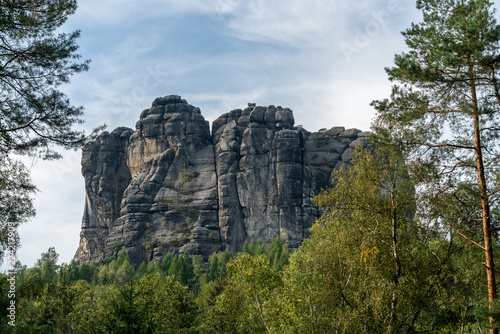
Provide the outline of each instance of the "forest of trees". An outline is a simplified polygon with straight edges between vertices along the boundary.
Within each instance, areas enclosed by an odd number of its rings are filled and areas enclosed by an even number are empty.
[[[233,255],[227,252],[214,253],[206,263],[201,256],[167,254],[160,262],[143,263],[135,270],[124,250],[118,257],[79,266],[73,262],[57,266],[58,253],[52,248],[42,254],[33,269],[18,264],[16,268],[16,327],[8,327],[9,275],[0,276],[1,306],[0,331],[18,333],[412,333],[425,332],[448,333],[484,333],[499,320],[500,310],[497,303],[488,301],[488,287],[484,272],[484,251],[476,246],[480,243],[460,236],[462,228],[451,224],[460,205],[447,198],[445,203],[435,198],[435,208],[429,209],[427,196],[420,196],[411,168],[405,162],[399,149],[375,147],[356,150],[351,168],[336,171],[334,186],[322,192],[314,201],[325,211],[311,230],[311,236],[296,250],[291,250],[278,238],[265,242],[259,240],[245,243],[243,252]],[[479,214],[471,209],[463,215]]]
[[[323,192],[314,200],[325,212],[311,229],[311,235],[299,249],[290,251],[280,238],[265,242],[259,240],[245,243],[243,252],[233,255],[227,252],[213,254],[206,263],[201,256],[190,257],[187,253],[177,256],[167,255],[160,261],[142,264],[135,270],[124,250],[118,257],[79,266],[73,262],[57,266],[58,253],[52,248],[42,254],[33,269],[17,264],[16,289],[16,327],[9,327],[8,308],[9,275],[1,275],[0,331],[18,333],[410,333],[425,332],[448,333],[483,333],[488,330],[492,317],[496,321],[499,310],[495,303],[489,304],[481,249],[468,240],[455,235],[454,228],[443,221],[455,208],[447,210],[441,219],[433,213],[420,212],[421,203],[410,171],[399,151],[384,147],[356,151],[352,168],[339,170],[335,176],[335,186]]]
[[[289,250],[281,240],[256,240],[245,244],[242,253],[232,255],[227,252],[213,254],[207,262],[198,256],[168,254],[161,260],[133,268],[124,250],[117,257],[79,266],[73,263],[57,265],[58,255],[52,247],[43,254],[32,269],[17,263],[15,270],[16,326],[9,325],[11,283],[9,274],[0,274],[0,332],[27,333],[465,333],[497,333],[500,326],[500,305],[497,296],[499,229],[500,163],[500,89],[497,76],[500,65],[500,26],[496,23],[493,5],[489,0],[416,0],[424,18],[403,33],[409,51],[396,55],[394,67],[385,69],[393,85],[391,97],[371,103],[376,110],[371,147],[367,149],[356,148],[350,168],[335,171],[331,188],[323,190],[314,200],[323,213],[311,229],[311,235],[298,249]],[[19,37],[36,39],[40,48],[34,56],[49,52],[64,61],[53,63],[15,54],[15,42],[8,48],[0,46],[0,78],[14,93],[3,90],[0,118],[0,214],[0,256],[6,247],[6,228],[10,219],[16,227],[34,213],[28,195],[34,188],[26,171],[8,158],[11,152],[30,154],[41,148],[46,158],[56,157],[50,147],[54,142],[67,147],[77,146],[88,139],[81,133],[71,131],[71,125],[80,121],[81,109],[71,106],[65,97],[49,87],[67,81],[69,74],[87,69],[87,62],[74,64],[77,34],[59,36],[60,44],[43,46],[52,33],[76,7],[76,1],[46,0],[37,15],[46,15],[44,4],[61,14],[38,22],[38,16],[24,16],[24,1],[11,1],[0,17],[4,44]],[[16,87],[16,77],[33,74],[42,81]],[[12,24],[16,20],[34,30],[26,30]],[[21,199],[21,212],[14,204]]]

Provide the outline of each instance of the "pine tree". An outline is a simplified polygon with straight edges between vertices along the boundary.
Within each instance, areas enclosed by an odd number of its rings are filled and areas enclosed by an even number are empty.
[[[160,271],[166,274],[168,274],[172,261],[172,255],[169,253],[167,253],[159,264]]]
[[[243,253],[247,253],[251,255],[255,255],[255,240],[253,239],[249,241],[245,241],[243,249]]]
[[[277,236],[274,241],[273,246],[269,254],[270,264],[273,269],[277,271],[281,270],[283,266],[283,261],[282,257],[283,253],[283,246],[281,242],[281,240],[279,236]]]
[[[217,279],[220,277],[220,273],[219,268],[220,270],[219,261],[219,257],[216,255],[218,254],[213,254],[212,258],[211,256],[209,275],[209,280],[212,281]]]
[[[381,138],[404,149],[415,170],[415,174],[423,177],[428,181],[425,190],[436,200],[443,196],[464,206],[478,203],[475,207],[475,218],[482,222],[482,226],[476,226],[474,221],[469,221],[467,235],[463,233],[464,226],[451,225],[453,230],[478,245],[484,252],[488,291],[490,305],[497,297],[493,248],[493,230],[492,221],[499,188],[499,162],[500,148],[498,144],[500,133],[500,95],[497,76],[500,65],[500,27],[496,22],[491,2],[487,0],[417,0],[417,6],[423,13],[423,22],[414,25],[403,33],[410,51],[395,56],[395,67],[387,69],[390,80],[401,83],[393,87],[391,99],[372,103],[379,113],[373,127]],[[478,241],[481,231],[483,246]],[[498,333],[498,329],[492,328],[490,333]],[[472,196],[477,201],[469,201]]]
[[[148,268],[144,261],[142,261],[135,274],[135,279],[139,279],[140,278],[146,274],[148,270]]]
[[[265,249],[263,245],[261,240],[259,239],[256,244],[255,249],[255,256],[257,256],[261,255],[265,253]]]
[[[175,255],[172,259],[170,266],[167,273],[169,277],[170,276],[175,276],[179,277],[182,270],[182,260],[176,256]]]
[[[181,262],[181,270],[179,274],[180,281],[182,284],[192,286],[193,281],[194,277],[193,263],[191,258],[188,252],[187,251],[183,253],[182,257],[179,257],[179,261]]]
[[[119,268],[116,273],[116,282],[121,286],[127,285],[128,284],[133,281],[135,276],[135,272],[134,268],[128,259],[126,259]]]
[[[79,30],[68,34],[55,32],[77,8],[77,0],[6,0],[0,2],[0,215],[0,258],[7,243],[5,231],[13,235],[9,243],[16,250],[19,244],[17,227],[35,214],[30,196],[37,189],[30,183],[29,174],[22,164],[12,159],[11,153],[36,156],[46,159],[56,159],[62,157],[53,147],[78,148],[94,137],[103,127],[96,128],[88,138],[83,131],[75,130],[74,126],[83,123],[83,108],[72,105],[68,97],[58,89],[63,84],[67,84],[73,74],[88,70],[89,60],[79,62],[78,46],[76,42],[80,35]]]
[[[123,248],[120,253],[118,257],[117,262],[118,267],[121,267],[124,263],[125,262],[130,262],[128,255],[125,249],[126,248]]]
[[[83,108],[73,106],[65,94],[58,90],[59,86],[68,82],[73,74],[88,70],[89,60],[78,62],[80,56],[76,52],[78,48],[76,41],[80,35],[79,30],[67,34],[55,32],[77,8],[77,0],[40,0],[36,1],[18,0],[9,0],[0,2],[0,106],[0,152],[14,151],[18,153],[38,154],[45,158],[56,158],[61,157],[50,146],[61,145],[67,148],[81,147],[86,141],[85,133],[71,129],[76,124],[82,123]]]

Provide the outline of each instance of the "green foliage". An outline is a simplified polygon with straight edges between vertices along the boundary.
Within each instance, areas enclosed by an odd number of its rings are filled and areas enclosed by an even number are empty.
[[[445,0],[418,0],[417,7],[423,12],[423,21],[413,25],[403,33],[409,51],[395,56],[395,66],[386,70],[390,80],[395,82],[390,99],[372,102],[378,112],[373,127],[377,134],[378,141],[399,147],[411,168],[410,172],[419,182],[418,194],[422,207],[418,213],[420,219],[432,224],[438,224],[448,229],[450,239],[458,238],[481,247],[475,251],[483,254],[483,259],[474,256],[468,258],[474,261],[464,268],[463,276],[476,276],[470,271],[481,270],[479,262],[485,262],[488,290],[483,292],[489,295],[492,309],[491,325],[495,322],[494,300],[496,296],[495,267],[493,259],[498,245],[498,196],[500,167],[498,138],[500,138],[500,96],[497,79],[500,66],[500,27],[497,23],[492,2],[488,0],[449,1]],[[454,244],[464,244],[460,240]]]
[[[232,259],[232,255],[227,250],[223,252],[214,253],[209,259],[209,266],[208,281],[222,280],[226,278],[227,274],[226,266],[228,262]]]
[[[138,302],[139,308],[143,309],[146,316],[146,333],[163,333],[168,331],[178,333],[188,333],[195,325],[196,308],[192,296],[187,287],[176,281],[171,277],[163,277],[157,273],[150,275],[146,275],[139,280],[137,284],[137,288],[140,293]]]
[[[433,187],[425,190],[435,194],[440,192],[451,193],[462,184],[478,184],[477,175],[475,125],[474,117],[478,117],[477,127],[484,164],[489,166],[486,174],[498,172],[498,138],[500,131],[498,114],[499,110],[496,77],[499,66],[500,26],[496,23],[491,2],[486,0],[462,1],[437,1],[423,0],[418,2],[418,7],[423,13],[424,21],[416,24],[403,33],[410,51],[395,56],[395,67],[386,69],[391,81],[398,82],[394,87],[390,99],[372,102],[378,113],[372,127],[376,130],[378,140],[396,145],[405,152],[405,158],[412,161],[420,176],[432,177]],[[457,193],[456,201],[464,199],[474,193],[478,196],[477,185],[475,190],[471,189],[467,196],[463,189]],[[494,176],[487,180],[494,190]]]
[[[258,257],[263,254],[268,254],[270,262],[272,268],[277,271],[281,271],[283,267],[288,261],[289,254],[288,249],[288,245],[283,243],[278,235],[272,244],[266,243],[267,251],[263,244],[261,240],[256,241],[253,239],[249,242],[245,241],[243,249],[243,253]]]
[[[213,303],[213,307],[206,313],[204,325],[207,331],[227,333],[259,333],[270,330],[276,323],[275,314],[279,308],[273,302],[273,292],[281,285],[281,279],[279,274],[271,269],[268,256],[262,255],[255,257],[247,253],[242,253],[228,263],[227,270],[231,278],[223,292],[218,295]]]
[[[273,244],[273,246],[271,250],[270,249],[269,258],[271,267],[276,271],[281,271],[283,268],[286,263],[287,265],[289,255],[288,254],[288,246],[283,244],[279,236],[277,236]]]
[[[194,276],[194,271],[192,259],[189,255],[190,254],[186,251],[182,256],[183,257],[179,258],[181,261],[181,272],[176,275],[180,278],[180,282],[185,285],[191,285],[192,287]]]
[[[28,171],[22,163],[9,158],[7,155],[0,152],[0,263],[4,261],[5,255],[10,255],[9,261],[13,259],[19,245],[19,236],[17,230],[19,225],[26,222],[29,218],[34,216],[35,212],[30,195],[36,191],[35,187],[31,182]]]
[[[119,286],[125,285],[133,280],[135,275],[135,271],[133,267],[130,263],[131,262],[124,262],[121,267],[120,267],[116,273],[116,282]]]
[[[15,333],[65,333],[69,332],[69,323],[68,314],[72,311],[73,300],[75,296],[71,293],[71,288],[68,276],[68,266],[64,264],[60,266],[56,265],[59,256],[52,246],[47,252],[41,254],[40,259],[37,260],[35,267],[28,269],[19,263],[16,267],[17,271],[16,280],[16,308]]]
[[[71,260],[71,261],[66,269],[67,278],[70,283],[79,280],[79,268],[75,261],[73,260]]]
[[[425,330],[431,328],[441,333],[455,333],[458,328],[477,330],[490,315],[486,303],[477,301],[481,292],[476,289],[480,278],[472,275],[464,276],[460,272],[469,264],[464,255],[474,255],[468,248],[455,248],[453,252],[462,254],[461,261],[450,262],[446,240],[430,236],[414,225],[407,236],[401,229],[399,249],[403,268],[399,286],[394,284],[390,249],[385,244],[387,233],[382,224],[379,231],[373,232],[372,218],[383,224],[383,219],[377,216],[356,214],[353,210],[349,210],[353,217],[338,217],[329,212],[314,227],[311,238],[292,254],[287,265],[280,271],[273,268],[269,254],[255,256],[245,253],[233,257],[229,252],[214,253],[206,264],[199,256],[192,259],[193,277],[189,286],[181,283],[183,264],[189,256],[172,257],[167,254],[164,260],[134,271],[127,257],[123,254],[120,267],[116,260],[98,265],[94,263],[80,266],[95,274],[95,279],[71,281],[67,279],[70,266],[62,265],[54,282],[43,279],[43,265],[26,270],[21,265],[18,291],[19,333],[231,333],[385,333],[393,290],[397,292],[397,319],[401,319],[416,305],[421,308],[414,320],[414,330]],[[175,275],[168,276],[158,268],[169,261],[179,270]],[[269,253],[277,254],[285,248],[277,238],[269,248]],[[40,264],[52,262],[58,255],[50,251],[43,254]],[[358,185],[349,179],[338,182],[340,194],[344,184]],[[329,201],[334,193],[328,192],[322,200]],[[420,239],[428,236],[429,245]],[[400,324],[401,331],[411,328]],[[0,276],[0,289],[5,286]],[[442,262],[432,261],[438,256]],[[144,270],[153,272],[140,275]]]
[[[255,256],[259,256],[265,253],[265,249],[263,245],[261,240],[259,239],[256,244],[254,254]]]
[[[395,333],[428,331],[456,333],[459,329],[474,328],[479,317],[469,313],[470,301],[476,297],[471,277],[466,278],[460,274],[460,263],[452,255],[465,251],[447,239],[447,235],[436,226],[423,225],[415,216],[418,200],[415,196],[414,185],[399,152],[381,148],[374,151],[356,151],[353,158],[353,168],[339,170],[335,176],[336,187],[325,191],[315,199],[325,212],[312,229],[312,235],[289,259],[289,264],[283,266],[280,262],[285,252],[279,237],[274,241],[268,255],[252,256],[252,242],[247,244],[246,251],[229,262],[227,268],[229,275],[226,281],[213,281],[201,288],[199,302],[205,310],[203,314],[203,330],[210,333]],[[215,273],[217,261],[212,261]]]
[[[50,247],[46,253],[41,253],[41,258],[37,260],[36,264],[36,268],[40,269],[41,278],[46,281],[50,282],[55,281],[57,274],[57,261],[59,256],[56,251],[54,247]]]
[[[169,268],[167,274],[170,276],[180,276],[180,274],[182,270],[183,265],[182,264],[182,258],[177,257],[173,257]]]
[[[138,279],[140,278],[148,272],[148,269],[146,264],[144,263],[146,262],[142,262],[135,273],[135,278]]]
[[[130,262],[128,255],[125,249],[126,248],[122,248],[122,249],[117,259],[117,263],[118,267],[120,267],[126,262]]]
[[[83,132],[72,130],[73,125],[82,123],[82,108],[73,106],[65,94],[58,90],[60,85],[69,82],[71,75],[87,70],[89,61],[77,62],[79,56],[76,52],[78,48],[76,41],[80,35],[79,30],[68,34],[55,32],[78,7],[75,0],[39,0],[35,2],[22,0],[1,2],[0,7],[0,46],[3,51],[0,55],[0,69],[2,106],[0,112],[0,152],[36,153],[45,158],[57,158],[61,156],[49,147],[55,144],[70,148],[81,147],[87,139]]]
[[[243,249],[243,253],[248,253],[246,254],[254,255],[255,243],[253,239],[250,242],[246,241],[245,241]]]
[[[167,332],[182,333],[192,333],[196,324],[197,308],[191,291],[173,276],[168,277],[158,272],[147,274],[148,268],[144,263],[136,272],[130,263],[126,252],[122,252],[118,260],[100,264],[83,264],[79,267],[73,262],[69,265],[63,264],[58,269],[56,263],[58,255],[52,247],[47,252],[42,254],[35,267],[27,270],[19,264],[20,271],[16,289],[19,293],[16,299],[16,322],[15,333],[163,333]],[[0,274],[0,290],[6,290],[5,277]],[[179,258],[180,263],[186,262],[189,257],[186,254]],[[0,322],[0,328],[6,328],[6,316]],[[1,304],[9,301],[6,294],[0,300]],[[76,277],[85,278],[79,280],[75,281]]]
[[[193,270],[193,274],[197,277],[199,278],[203,275],[206,274],[206,266],[202,256],[200,255],[196,255],[192,257]]]
[[[115,282],[116,278],[116,271],[111,270],[108,265],[104,265],[99,268],[99,269],[96,280],[97,284],[103,285],[107,285],[112,283]]]
[[[92,282],[94,275],[93,271],[90,265],[86,263],[83,263],[79,268],[79,273],[78,275],[79,279],[84,280],[90,283],[91,282]]]
[[[79,36],[79,30],[68,34],[55,32],[77,8],[76,0],[41,0],[35,1],[16,0],[0,2],[0,98],[2,102],[0,108],[0,256],[2,260],[9,237],[9,244],[16,250],[19,243],[17,232],[17,227],[35,214],[29,195],[35,191],[35,187],[30,183],[29,174],[23,165],[9,157],[10,153],[37,155],[48,160],[62,157],[51,146],[58,145],[68,148],[81,147],[88,139],[84,132],[72,130],[74,125],[82,123],[83,108],[72,106],[66,95],[57,89],[60,85],[69,82],[69,78],[75,73],[88,70],[89,60],[78,64],[76,60],[80,57],[76,52],[78,48],[76,41]],[[94,130],[94,135],[102,128]]]
[[[414,25],[403,34],[411,51],[395,56],[395,67],[387,69],[390,79],[401,84],[394,86],[390,99],[373,102],[378,112],[374,125],[379,140],[399,146],[406,154],[406,159],[412,162],[413,173],[427,180],[426,195],[431,198],[428,203],[430,209],[436,199],[440,204],[451,203],[447,209],[440,205],[436,212],[456,208],[453,214],[470,223],[457,225],[461,229],[468,224],[469,236],[475,240],[483,235],[481,229],[473,229],[471,219],[482,217],[480,196],[491,206],[492,214],[496,210],[499,166],[498,156],[499,152],[498,140],[500,133],[498,113],[499,109],[496,75],[500,65],[499,49],[500,27],[496,22],[490,0],[472,1],[418,1],[418,7],[423,11],[424,21]],[[479,161],[488,168],[484,169],[487,194],[481,195],[478,165]],[[463,209],[470,217],[463,217]]]
[[[96,290],[85,284],[76,285],[75,289],[79,289],[79,296],[74,307],[74,312],[70,314],[72,329],[78,333],[163,333],[167,332],[178,333],[190,333],[195,324],[196,309],[190,292],[172,277],[165,277],[158,273],[143,275],[140,279],[132,281],[120,286],[116,285],[106,286]]]
[[[297,309],[305,313],[310,306],[318,312],[313,317],[298,312],[297,319],[307,316],[313,329],[317,325],[322,330],[365,333],[400,332],[433,329],[444,321],[443,308],[447,309],[446,301],[439,298],[443,292],[443,282],[453,285],[449,270],[453,246],[439,230],[421,223],[415,216],[418,203],[413,190],[414,186],[399,152],[381,148],[374,152],[357,150],[353,157],[353,167],[335,172],[335,187],[321,193],[315,200],[326,212],[312,230],[312,237],[305,242],[299,253],[292,255],[290,268],[286,275],[286,282],[298,283],[297,290],[304,292],[296,297],[310,304],[297,303]],[[303,272],[311,274],[310,280],[305,276],[296,281],[292,274],[305,275],[299,272],[302,265]],[[313,299],[303,284],[308,281],[312,282]],[[335,322],[325,321],[335,317]]]
[[[84,132],[73,129],[74,125],[83,123],[83,108],[73,106],[66,95],[59,90],[60,85],[68,83],[71,75],[87,70],[89,61],[79,62],[76,41],[79,37],[79,30],[68,34],[56,32],[77,7],[76,0],[10,0],[0,2],[0,72],[0,259],[4,259],[6,249],[9,245],[9,254],[12,259],[19,245],[18,226],[36,214],[30,196],[36,189],[30,180],[29,173],[22,163],[11,158],[12,154],[36,156],[46,159],[62,158],[60,154],[53,149],[55,145],[67,148],[78,148],[94,137],[102,128],[95,129],[89,138]]]
[[[170,267],[173,259],[172,256],[172,254],[168,253],[167,253],[162,260],[161,263],[159,261],[158,265],[160,270],[164,273],[168,273]]]
[[[29,299],[21,299],[17,304],[15,333],[68,333],[70,325],[68,315],[71,311],[73,306],[72,301],[74,297],[70,292],[70,287],[66,284],[62,282],[47,282],[37,296],[33,296]]]
[[[171,276],[175,276],[182,284],[187,285],[194,288],[195,282],[195,276],[194,272],[195,268],[193,264],[193,259],[190,257],[188,252],[186,252],[181,256],[177,257],[173,256],[169,253],[164,257],[162,261],[158,263],[158,267],[161,272],[167,275]],[[198,265],[198,273],[202,274],[202,270]]]
[[[213,256],[211,261],[210,262],[210,267],[209,276],[208,276],[210,281],[215,280],[220,277],[221,277],[221,267],[219,263],[219,257],[217,256]]]

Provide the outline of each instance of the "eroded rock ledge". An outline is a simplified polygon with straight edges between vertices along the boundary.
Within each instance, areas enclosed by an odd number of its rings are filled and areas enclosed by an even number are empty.
[[[86,200],[79,246],[74,258],[79,263],[97,260],[114,255],[124,247],[135,265],[162,257],[168,252],[178,254],[187,251],[191,254],[207,257],[214,252],[227,249],[232,252],[240,251],[245,241],[253,239],[272,240],[278,235],[292,247],[298,247],[306,236],[318,213],[311,199],[330,183],[332,171],[349,163],[354,147],[358,144],[366,146],[368,132],[338,127],[311,133],[300,127],[295,127],[291,109],[272,106],[264,107],[249,103],[247,108],[234,110],[221,116],[212,123],[212,132],[198,108],[190,105],[179,96],[171,95],[155,99],[151,107],[142,112],[134,130],[127,128],[118,128],[111,133],[105,132],[83,149],[82,172],[85,179]]]

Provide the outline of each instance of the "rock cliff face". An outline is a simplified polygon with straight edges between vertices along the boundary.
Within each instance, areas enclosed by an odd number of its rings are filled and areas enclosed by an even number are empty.
[[[292,247],[299,246],[318,214],[311,199],[331,181],[331,172],[349,163],[355,144],[367,145],[367,132],[339,127],[312,133],[295,126],[291,109],[271,106],[261,107],[251,103],[243,110],[237,109],[223,115],[213,122],[211,133],[199,109],[190,105],[178,96],[166,96],[155,100],[150,108],[142,112],[135,129],[119,128],[110,133],[105,132],[83,149],[82,173],[85,178],[86,200],[80,242],[75,258],[76,262],[88,262],[114,255],[124,247],[135,265],[163,257],[168,252],[176,254],[187,252],[207,257],[214,252],[227,249],[233,252],[240,251],[245,241],[253,239],[272,240],[278,235]]]

